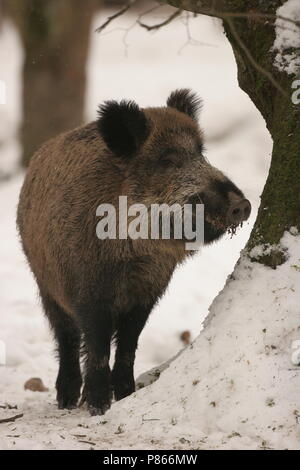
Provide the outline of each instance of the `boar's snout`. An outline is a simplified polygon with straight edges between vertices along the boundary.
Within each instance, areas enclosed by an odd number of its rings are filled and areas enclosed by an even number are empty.
[[[243,222],[247,220],[248,220],[249,217],[251,212],[251,205],[248,199],[243,199],[238,202],[230,206],[227,216],[229,226],[230,225],[238,225]]]
[[[236,233],[236,228],[249,218],[251,211],[251,205],[242,192],[236,185],[223,175],[222,178],[216,178],[211,181],[206,190],[198,193],[189,198],[189,202],[193,204],[204,203],[204,243],[206,244],[217,240],[228,231],[232,235]]]

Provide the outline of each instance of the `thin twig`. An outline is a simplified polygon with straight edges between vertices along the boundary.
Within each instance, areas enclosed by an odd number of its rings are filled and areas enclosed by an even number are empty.
[[[20,414],[7,418],[0,419],[0,423],[4,423],[13,422],[18,419],[23,417],[23,413],[20,413]]]
[[[274,20],[279,19],[292,23],[300,27],[300,21],[285,17],[280,15],[274,14],[263,13],[256,11],[251,11],[247,13],[241,12],[220,11],[216,8],[214,8],[214,5],[210,8],[203,7],[201,4],[203,2],[199,2],[199,5],[193,5],[193,9],[188,9],[186,6],[185,10],[191,12],[195,14],[200,14],[210,16],[218,17],[222,19],[233,18],[258,19],[258,18],[263,19],[270,19]],[[170,4],[168,0],[160,0],[161,5]],[[178,5],[174,5],[175,8]]]
[[[148,25],[144,23],[139,20],[137,20],[137,22],[140,26],[144,28],[148,31],[157,30],[167,25],[173,21],[176,18],[181,15],[181,14],[183,10],[181,9],[177,9],[175,12],[163,21],[160,23],[152,25]]]
[[[91,441],[83,440],[78,440],[79,443],[83,443],[88,444],[94,446],[97,444]]]
[[[186,30],[187,39],[185,43],[182,45],[178,51],[179,56],[182,52],[188,45],[195,46],[216,47],[214,44],[206,43],[202,41],[197,40],[193,38],[190,30],[190,26],[189,21],[191,13],[187,11],[186,10],[186,15],[183,17],[179,19],[182,20]]]
[[[280,19],[284,21],[289,22],[297,26],[300,26],[300,21],[285,17],[280,15],[274,14],[267,14],[253,11],[248,13],[230,12],[219,12],[215,11],[216,15],[217,16],[224,19],[231,18],[235,18],[256,19],[263,19],[267,20],[268,19],[273,20]]]
[[[139,14],[137,20],[140,20],[145,16],[162,7],[162,5],[158,4],[150,8]]]
[[[268,78],[268,79],[278,91],[288,98],[288,94],[275,79],[270,72],[265,69],[260,65],[258,64],[247,47],[241,39],[234,25],[233,21],[229,18],[227,18],[227,22],[230,28],[232,34],[238,43],[240,47],[245,53],[249,61],[253,66],[255,68],[263,75]]]
[[[106,21],[100,26],[95,30],[95,32],[100,33],[114,20],[128,11],[137,1],[138,0],[132,0],[128,2],[127,5],[114,14],[108,17]]]
[[[148,418],[144,418],[143,417],[142,422],[153,421],[157,421],[161,419],[158,418],[152,418],[146,419]]]

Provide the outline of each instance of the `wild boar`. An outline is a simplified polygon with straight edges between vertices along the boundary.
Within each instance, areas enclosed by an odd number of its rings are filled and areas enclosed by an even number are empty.
[[[73,408],[78,404],[82,383],[80,364],[80,345],[84,342],[85,364],[84,384],[81,402],[86,401],[91,414],[103,414],[110,406],[113,393],[116,400],[124,398],[135,390],[133,369],[138,338],[153,307],[164,293],[174,270],[191,252],[185,249],[185,239],[99,239],[96,235],[98,205],[107,203],[117,206],[119,195],[127,196],[128,204],[141,203],[148,207],[154,204],[180,204],[201,202],[205,205],[204,243],[208,244],[220,238],[229,228],[233,229],[250,216],[251,205],[234,183],[208,162],[203,153],[203,136],[196,119],[202,102],[190,90],[183,89],[172,92],[165,107],[141,108],[132,101],[108,101],[100,106],[98,120],[61,135],[44,144],[32,157],[20,196],[17,220],[24,251],[39,288],[42,303],[56,339],[59,353],[59,370],[56,383],[58,408]],[[114,367],[110,370],[109,361],[112,338],[116,340],[116,353]]]

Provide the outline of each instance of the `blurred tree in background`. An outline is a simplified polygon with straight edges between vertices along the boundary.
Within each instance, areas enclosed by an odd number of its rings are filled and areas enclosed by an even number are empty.
[[[23,73],[23,114],[22,137],[23,150],[22,163],[26,167],[30,158],[39,145],[49,138],[65,130],[73,128],[82,124],[86,83],[86,65],[88,54],[91,23],[94,13],[101,4],[101,0],[31,0],[3,0],[4,13],[12,19],[18,29],[24,47],[25,59]]]
[[[3,0],[0,0],[0,29],[2,24],[3,18]]]

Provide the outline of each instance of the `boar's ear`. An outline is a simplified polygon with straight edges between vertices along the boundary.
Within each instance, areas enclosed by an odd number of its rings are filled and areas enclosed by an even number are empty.
[[[99,107],[99,111],[98,128],[108,148],[114,153],[119,156],[128,157],[137,152],[146,139],[149,133],[149,125],[146,117],[144,113],[135,102],[123,100],[119,103],[116,101],[107,101]]]
[[[195,93],[188,89],[179,89],[172,92],[167,100],[167,106],[177,109],[179,111],[189,115],[192,119],[197,120],[198,114],[202,106],[202,101]]]

